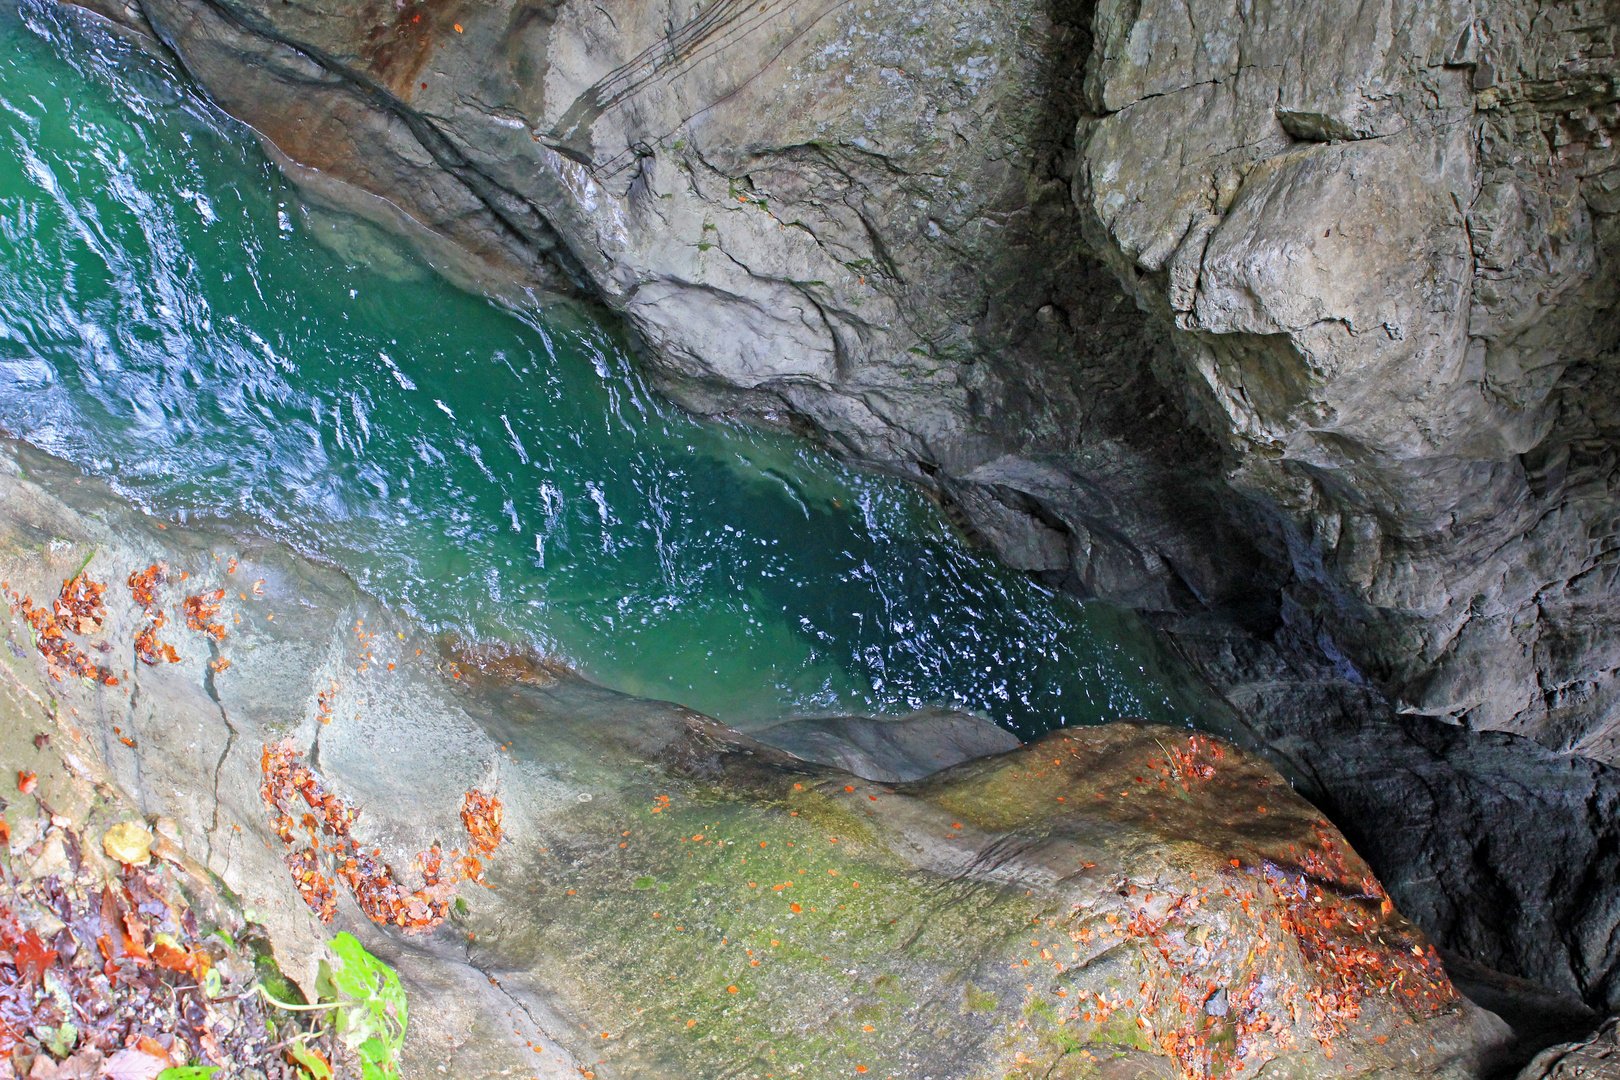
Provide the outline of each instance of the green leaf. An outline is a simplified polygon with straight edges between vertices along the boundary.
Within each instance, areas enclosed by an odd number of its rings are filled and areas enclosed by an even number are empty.
[[[78,1041],[79,1035],[78,1029],[72,1023],[64,1022],[58,1027],[39,1025],[33,1029],[34,1033],[57,1060],[65,1059],[73,1050]]]
[[[398,1080],[397,1063],[403,1045],[407,1022],[406,998],[397,975],[385,964],[367,952],[357,939],[345,932],[337,934],[330,944],[333,960],[322,963],[316,984],[322,1000],[340,1003],[336,1013],[337,1036],[360,1057],[365,1080]]]
[[[167,1067],[158,1074],[156,1080],[207,1080],[220,1070],[218,1066],[193,1066]]]
[[[203,980],[203,989],[206,996],[212,1000],[223,996],[224,992],[223,979],[217,968],[210,967],[205,974]]]
[[[287,1047],[287,1052],[311,1080],[333,1080],[334,1072],[332,1067],[325,1057],[296,1041]]]

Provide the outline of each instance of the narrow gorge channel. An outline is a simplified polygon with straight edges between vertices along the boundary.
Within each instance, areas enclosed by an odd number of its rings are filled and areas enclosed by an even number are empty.
[[[412,1080],[849,1077],[1051,1080],[1620,1076],[1620,743],[1609,385],[1619,374],[1620,9],[1522,21],[1513,3],[1406,0],[1331,28],[1298,3],[1267,19],[1197,0],[1188,21],[1156,4],[860,5],[426,0],[27,0],[0,10],[0,579],[9,608],[0,699],[8,901],[0,905],[0,1080]],[[365,1044],[353,1008],[395,1000]],[[358,955],[401,981],[357,987]]]
[[[45,39],[12,22],[5,66],[7,235],[0,303],[6,333],[0,426],[103,477],[166,520],[217,519],[260,531],[329,562],[430,631],[521,644],[624,692],[675,700],[744,729],[799,715],[898,714],[932,705],[973,709],[1027,738],[1058,726],[1134,715],[1162,723],[1192,724],[1198,705],[1126,612],[1076,603],[965,547],[913,486],[840,467],[803,441],[698,422],[649,391],[634,372],[620,332],[575,304],[515,316],[445,283],[372,225],[307,206],[250,138],[151,58],[110,38],[87,44]],[[40,24],[54,35],[74,32],[60,19]]]

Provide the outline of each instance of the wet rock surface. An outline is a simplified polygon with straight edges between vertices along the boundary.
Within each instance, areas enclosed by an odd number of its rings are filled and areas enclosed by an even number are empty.
[[[1367,853],[1437,939],[1470,957],[1616,1009],[1612,948],[1612,773],[1582,761],[1615,762],[1613,597],[1616,298],[1620,14],[1611,0],[1572,7],[1420,0],[1349,11],[1298,2],[1251,10],[1212,5],[927,2],[885,9],[785,0],[769,4],[519,3],[277,4],[246,0],[148,0],[90,6],[162,40],[227,111],[251,124],[312,200],[389,226],[452,278],[521,304],[546,291],[600,299],[635,327],[652,374],[689,407],[809,430],[842,455],[910,475],[933,490],[959,525],[1050,583],[1151,612],[1280,763],[1316,773],[1321,803],[1369,839],[1388,818],[1425,842],[1368,843]],[[1492,794],[1510,772],[1539,828],[1522,830],[1515,801]],[[1552,852],[1591,860],[1567,875],[1527,869]],[[1455,809],[1443,834],[1412,818],[1417,803]],[[1359,794],[1343,776],[1380,777]],[[1504,921],[1491,895],[1524,915]]]
[[[1605,1078],[1620,1075],[1620,1042],[1616,1036],[1616,1022],[1611,1020],[1592,1038],[1583,1042],[1563,1044],[1550,1048],[1538,1056],[1521,1075],[1521,1080],[1575,1080],[1579,1078]]]
[[[83,679],[47,662],[14,615],[4,665],[8,722],[50,723],[67,753],[100,764],[157,831],[217,878],[267,926],[283,971],[305,981],[331,932],[345,927],[400,970],[413,1004],[405,1075],[678,1076],[740,1074],[997,1076],[1368,1075],[1474,1076],[1507,1038],[1504,1024],[1458,997],[1427,940],[1402,917],[1346,840],[1259,758],[1215,738],[1130,723],[1068,731],[907,784],[876,783],[775,750],[685,708],[613,694],[532,657],[426,639],[334,574],[276,547],[220,527],[163,527],[55,460],[11,443],[0,477],[7,587],[24,596],[45,596],[71,576],[107,586],[103,622],[69,643],[104,662],[113,684]],[[433,852],[485,856],[426,934],[371,923],[343,884],[341,866],[362,851],[415,889]],[[281,745],[341,805],[354,848],[333,844],[314,816],[304,823],[322,850],[297,866],[261,789]],[[154,604],[183,613],[196,595],[218,611],[156,628],[181,659],[145,664],[135,651]],[[310,872],[337,883],[329,924],[308,904]],[[157,593],[143,604],[123,577],[166,564]],[[501,816],[470,827],[471,791],[500,802]]]
[[[754,738],[803,759],[831,765],[869,780],[891,782],[915,780],[970,759],[1017,749],[1020,740],[1002,728],[971,714],[935,709],[896,719],[875,719],[860,717],[811,718],[786,722],[752,732]]]

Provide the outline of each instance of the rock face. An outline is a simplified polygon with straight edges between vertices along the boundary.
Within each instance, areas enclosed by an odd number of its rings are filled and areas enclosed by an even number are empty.
[[[46,456],[11,445],[0,462],[0,560],[13,603],[0,716],[9,745],[45,725],[66,770],[120,786],[131,802],[268,926],[282,971],[305,981],[333,929],[350,929],[401,971],[412,1007],[404,1076],[687,1077],[742,1071],[957,1078],[1475,1076],[1506,1037],[1505,1025],[1457,995],[1427,940],[1401,916],[1347,842],[1263,760],[1210,737],[1126,723],[1068,731],[904,785],[878,784],[782,753],[679,706],[621,696],[519,655],[439,647],[330,572],[249,536],[159,524]],[[73,573],[102,603],[63,637],[27,637],[21,598],[48,598]],[[341,885],[357,863],[376,882],[420,891],[385,924],[367,920],[377,895]],[[331,828],[266,805],[288,781]],[[431,884],[466,845],[459,903]],[[84,655],[96,678],[66,675],[61,659]],[[438,926],[413,937],[399,927],[431,923],[428,904],[440,905]]]
[[[470,252],[480,278],[595,295],[631,321],[665,385],[692,405],[805,425],[850,456],[915,475],[947,498],[1014,563],[1147,610],[1222,613],[1264,633],[1293,622],[1330,658],[1350,661],[1403,710],[1531,736],[1553,749],[1616,760],[1609,550],[1613,359],[1620,336],[1612,261],[1620,250],[1620,9],[1610,0],[1552,9],[1524,0],[1408,0],[1352,9],[1293,0],[1251,8],[1222,1],[975,4],[936,0],[880,8],[791,0],[647,6],[641,0],[275,4],[252,0],[141,0],[139,11],[226,109],[254,125],[318,192],[418,234],[445,260],[445,239]]]
[[[1372,811],[1345,776],[1442,773],[1462,805],[1457,843],[1481,871],[1380,863],[1404,904],[1434,914],[1443,942],[1616,1009],[1611,906],[1613,798],[1582,799],[1542,749],[1620,762],[1614,579],[1620,224],[1620,10],[1612,0],[1553,6],[1526,0],[1397,0],[1368,6],[1031,0],[864,5],[802,0],[679,2],[540,0],[271,3],[267,0],[100,0],[99,10],[160,37],[225,109],[252,125],[310,195],[413,236],[435,266],[516,302],[551,290],[597,298],[630,321],[662,385],[693,408],[805,428],[848,457],[914,476],[1013,565],[1151,613],[1274,752],[1297,764],[1325,805]],[[1472,892],[1484,880],[1585,944],[1533,954],[1524,923],[1500,920]],[[1517,745],[1516,773],[1551,831],[1526,834],[1481,761]],[[1487,869],[1548,858],[1543,836],[1576,836],[1593,861],[1549,883]],[[1614,791],[1613,773],[1569,759],[1599,793]],[[1407,794],[1378,804],[1409,821]]]
[[[784,723],[751,733],[758,740],[791,753],[800,758],[834,766],[869,780],[881,782],[911,781],[974,758],[1007,752],[1021,745],[1018,739],[1003,729],[979,717],[944,709],[926,710],[899,720],[840,717],[804,719]]]
[[[1604,1078],[1620,1075],[1620,1039],[1617,1035],[1616,1022],[1612,1020],[1591,1039],[1581,1043],[1563,1044],[1549,1048],[1536,1058],[1521,1074],[1521,1080],[1575,1080],[1579,1078]]]

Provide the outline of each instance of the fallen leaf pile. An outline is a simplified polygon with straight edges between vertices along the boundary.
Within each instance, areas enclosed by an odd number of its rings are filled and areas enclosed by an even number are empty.
[[[1216,770],[1210,762],[1224,757],[1224,751],[1214,740],[1194,734],[1187,737],[1187,749],[1181,749],[1179,743],[1171,747],[1165,747],[1168,760],[1162,767],[1168,775],[1179,781],[1185,791],[1190,791],[1190,785],[1196,782],[1213,778]],[[1161,767],[1158,761],[1149,761],[1148,767],[1158,771]]]
[[[1267,862],[1264,874],[1283,906],[1282,928],[1296,939],[1303,957],[1315,967],[1322,982],[1307,989],[1312,1011],[1312,1034],[1327,1048],[1361,1015],[1363,1001],[1371,994],[1392,994],[1417,1015],[1431,1015],[1458,999],[1433,946],[1390,946],[1381,930],[1380,916],[1394,911],[1381,885],[1369,875],[1356,879],[1347,870],[1341,845],[1325,834],[1320,837],[1323,852],[1307,849],[1304,864],[1292,873]]]
[[[445,921],[460,880],[482,880],[482,866],[472,851],[488,856],[500,842],[502,809],[499,800],[476,791],[468,792],[461,816],[472,840],[473,850],[456,861],[449,877],[442,876],[443,855],[437,846],[415,856],[424,877],[423,887],[414,890],[401,883],[380,857],[380,850],[366,851],[349,831],[359,814],[325,789],[290,740],[264,747],[261,757],[263,775],[262,798],[275,815],[271,825],[288,849],[284,859],[305,902],[323,923],[330,923],[336,912],[336,882],[345,884],[363,912],[375,922],[399,926],[407,933],[425,933]]]
[[[332,703],[338,689],[337,685],[333,683],[330,688],[317,694],[317,718],[321,724],[329,724],[333,716],[333,708]]]
[[[461,815],[461,819],[469,835],[472,852],[480,857],[486,858],[493,854],[502,838],[502,824],[503,810],[499,800],[475,789],[466,793]]]
[[[1329,1056],[1370,995],[1392,993],[1412,1020],[1433,1015],[1458,1000],[1432,947],[1424,949],[1384,920],[1393,909],[1375,879],[1352,876],[1337,845],[1324,830],[1319,837],[1321,850],[1307,850],[1296,865],[1237,866],[1220,881],[1187,893],[1152,894],[1130,889],[1126,902],[1132,916],[1070,931],[1076,946],[1096,950],[1117,939],[1145,944],[1163,965],[1157,978],[1142,983],[1135,993],[1082,991],[1071,1017],[1089,1024],[1107,1025],[1121,1010],[1179,1066],[1183,1080],[1223,1080],[1291,1048],[1301,1019]],[[1211,933],[1206,913],[1224,905],[1231,918],[1243,920],[1243,930]],[[1299,986],[1288,958],[1295,948],[1309,967],[1311,978]],[[1224,954],[1231,942],[1250,950],[1240,964]]]
[[[94,663],[68,635],[84,636],[100,632],[106,612],[101,598],[107,586],[90,580],[82,574],[63,582],[58,599],[49,607],[35,606],[31,598],[12,590],[8,583],[0,582],[0,589],[10,603],[13,614],[21,615],[33,629],[38,650],[47,659],[51,678],[59,682],[67,675],[79,675],[112,687],[119,683],[109,670]]]
[[[220,602],[225,596],[224,589],[218,589],[211,593],[200,594],[184,598],[182,605],[188,628],[206,633],[216,641],[222,641],[228,634],[223,625],[214,621],[220,613]]]
[[[167,616],[157,598],[157,589],[167,582],[167,566],[156,563],[141,572],[132,571],[126,582],[136,603],[143,609],[150,624],[139,632],[135,640],[135,650],[140,660],[148,665],[155,665],[166,660],[171,663],[178,663],[180,659],[173,646],[158,641],[157,631],[167,623]]]
[[[1055,1023],[1083,1044],[1128,1040],[1173,1059],[1179,1080],[1229,1080],[1267,1071],[1266,1062],[1318,1055],[1348,1069],[1435,1052],[1460,1018],[1460,1000],[1422,932],[1401,917],[1370,869],[1316,810],[1290,794],[1285,781],[1256,758],[1207,736],[1124,724],[1055,734],[1013,756],[985,785],[1000,807],[1016,808],[1031,790],[1080,801],[1082,809],[1059,811],[1104,817],[1187,845],[1187,861],[1131,870],[1117,878],[1102,900],[1045,921],[1052,932],[1009,959],[1010,969],[1024,973],[1029,993],[1056,1006]],[[1041,968],[1047,984],[1034,986]]]
[[[0,872],[6,898],[0,905],[0,1077],[30,1076],[38,1080],[151,1080],[164,1068],[195,1063],[257,1067],[261,1075],[289,1080],[298,1074],[280,1060],[278,1043],[285,1040],[266,1026],[272,1014],[257,995],[245,994],[255,975],[251,953],[221,933],[206,933],[167,862],[122,867],[105,877],[84,853],[93,841],[44,810],[36,822],[19,816],[12,815],[40,839],[16,852]]]

